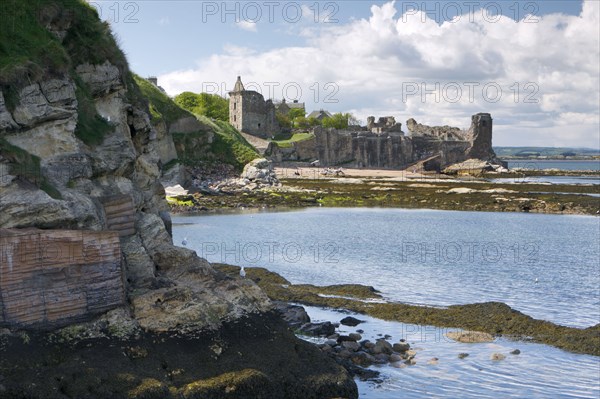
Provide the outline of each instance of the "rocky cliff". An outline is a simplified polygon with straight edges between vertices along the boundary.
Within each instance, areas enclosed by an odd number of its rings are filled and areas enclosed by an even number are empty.
[[[151,329],[166,330],[177,326],[216,327],[223,318],[239,316],[247,312],[265,310],[269,307],[267,298],[253,285],[241,286],[232,281],[215,284],[214,273],[209,264],[196,256],[193,251],[174,246],[166,228],[170,223],[163,187],[158,180],[160,176],[157,132],[152,126],[144,109],[128,101],[123,72],[108,62],[99,65],[83,64],[75,67],[75,77],[66,75],[30,84],[18,89],[15,109],[11,111],[4,107],[0,111],[11,126],[0,133],[3,141],[2,160],[10,172],[3,176],[0,203],[0,228],[23,228],[108,230],[104,199],[116,195],[131,196],[135,215],[135,232],[121,238],[123,267],[135,316],[143,326]],[[80,111],[76,92],[78,84],[90,91],[93,105],[108,127],[104,137],[95,144],[86,144],[76,133]],[[19,164],[9,151],[15,147],[39,160],[39,170],[31,170],[32,165]],[[154,305],[158,299],[168,311],[163,315]],[[183,294],[189,301],[176,300]]]
[[[34,228],[50,231],[118,231],[122,260],[119,266],[123,277],[126,296],[125,303],[101,318],[103,330],[150,334],[173,333],[182,335],[205,331],[217,331],[225,324],[247,319],[254,325],[268,322],[271,318],[260,319],[273,308],[266,295],[251,281],[230,278],[216,271],[193,251],[174,246],[169,232],[171,223],[163,187],[160,183],[161,165],[170,161],[174,155],[171,133],[175,130],[181,133],[198,130],[197,122],[185,118],[153,124],[147,102],[128,69],[125,58],[112,37],[108,26],[100,22],[95,10],[82,1],[59,0],[48,2],[12,2],[8,17],[25,18],[25,25],[2,26],[0,54],[7,62],[0,73],[0,227],[12,234]],[[55,289],[60,280],[60,272],[48,277],[39,264],[37,278],[23,281],[25,291],[28,284],[35,284],[37,290]],[[0,362],[0,398],[2,394],[2,375],[20,369],[17,365]],[[69,318],[57,318],[52,324],[36,323],[36,329],[52,328],[69,323]],[[22,320],[8,322],[0,318],[0,324],[12,328],[32,328]],[[43,390],[30,395],[21,390],[20,377],[15,375],[16,394],[35,397],[45,395]],[[64,296],[76,299],[81,292],[65,286]],[[12,255],[12,249],[3,248],[2,262]],[[99,320],[94,312],[88,312],[87,321]],[[325,368],[340,373],[338,366],[329,363]],[[47,51],[56,51],[61,57],[51,59]],[[11,294],[0,290],[0,297]],[[10,41],[22,46],[9,46]],[[294,345],[288,337],[286,345]],[[349,378],[341,371],[341,379]],[[10,268],[22,266],[17,262]]]

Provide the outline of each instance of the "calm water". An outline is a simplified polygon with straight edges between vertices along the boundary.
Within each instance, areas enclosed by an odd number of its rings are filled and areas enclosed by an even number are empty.
[[[491,179],[492,182],[497,183],[513,183],[517,184],[524,183],[537,183],[558,184],[579,185],[577,184],[596,185],[600,185],[600,176],[528,176],[524,177],[519,177],[503,178]]]
[[[211,261],[265,267],[281,274],[294,283],[328,284],[357,283],[372,285],[394,300],[419,304],[444,305],[495,300],[505,302],[531,316],[573,326],[586,327],[600,322],[600,218],[580,216],[386,209],[334,209],[313,208],[300,211],[273,213],[266,212],[174,218],[174,240],[178,244],[187,236],[188,246]],[[459,344],[445,338],[446,329],[383,321],[360,314],[366,322],[354,328],[341,326],[341,332],[350,332],[359,328],[364,330],[363,338],[376,339],[378,334],[391,334],[394,341],[405,337],[417,351],[417,365],[401,369],[378,365],[383,383],[359,382],[360,398],[377,399],[416,398],[600,398],[600,358],[569,353],[549,346],[501,339],[488,344]],[[313,320],[339,321],[344,315],[337,311],[306,307]],[[490,355],[495,352],[503,353],[508,357],[500,362],[490,361]],[[426,361],[434,357],[439,358],[439,365],[428,365]],[[471,355],[462,361],[456,356],[465,351]],[[516,347],[523,352],[517,356],[507,354]]]
[[[293,283],[327,284],[356,283],[372,285],[390,299],[410,303],[433,305],[461,304],[488,301],[501,301],[531,316],[565,325],[584,327],[600,323],[600,217],[511,213],[459,212],[428,210],[312,208],[294,212],[237,214],[174,218],[174,240],[178,244],[187,236],[189,247],[210,261],[250,266],[262,266],[281,274]]]
[[[515,168],[522,168],[536,170],[550,169],[571,170],[593,170],[600,171],[600,160],[516,160],[512,161],[508,161],[508,166],[510,169]]]
[[[417,351],[416,365],[401,369],[384,366],[371,367],[381,372],[382,383],[365,382],[357,381],[361,398],[371,399],[426,398],[525,398],[600,398],[600,357],[573,354],[545,345],[499,339],[492,343],[472,344],[457,343],[446,338],[444,333],[454,330],[384,321],[367,316],[314,307],[305,307],[313,321],[338,321],[349,313],[366,322],[356,327],[340,326],[339,331],[347,334],[361,328],[363,338],[372,340],[379,338],[378,334],[389,334],[393,343],[404,337]],[[506,359],[498,362],[490,360],[491,354],[497,352],[507,355]],[[428,365],[427,361],[435,357],[439,359],[438,365]],[[458,353],[470,353],[466,359],[458,359]],[[514,349],[520,349],[521,355],[508,354]]]

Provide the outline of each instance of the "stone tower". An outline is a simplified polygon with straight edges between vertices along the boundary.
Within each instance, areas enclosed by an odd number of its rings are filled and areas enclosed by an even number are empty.
[[[472,120],[467,137],[471,143],[471,147],[468,151],[468,158],[474,158],[484,160],[490,160],[496,157],[492,147],[492,127],[493,121],[489,113],[479,113],[472,116]]]
[[[279,132],[279,126],[275,117],[275,106],[271,100],[265,101],[263,95],[257,92],[245,89],[240,77],[238,75],[233,91],[229,92],[229,120],[231,125],[241,132],[263,138],[270,138]]]

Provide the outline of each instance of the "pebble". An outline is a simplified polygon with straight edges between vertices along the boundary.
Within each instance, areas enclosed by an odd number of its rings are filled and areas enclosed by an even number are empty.
[[[491,360],[498,361],[503,360],[507,357],[506,356],[500,353],[493,353],[490,358]]]
[[[512,351],[511,350],[510,354],[514,355],[518,355],[522,352],[518,349],[516,349]]]
[[[469,356],[469,354],[467,353],[459,353],[458,356],[459,359],[463,359]]]
[[[435,358],[430,359],[427,363],[429,365],[438,365],[439,361],[439,359],[434,357]]]

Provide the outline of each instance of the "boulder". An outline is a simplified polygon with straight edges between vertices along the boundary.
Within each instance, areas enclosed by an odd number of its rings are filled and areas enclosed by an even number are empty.
[[[343,325],[350,326],[354,327],[361,323],[363,323],[363,321],[358,319],[351,316],[348,316],[339,321]]]
[[[350,333],[349,336],[352,340],[356,341],[360,341],[362,338],[361,334],[355,333]]]
[[[280,313],[285,321],[294,329],[307,323],[310,323],[311,320],[304,307],[298,305],[294,305],[284,302],[274,302],[276,310]],[[334,346],[337,342],[333,340],[329,340],[328,343],[329,345]],[[333,342],[333,345],[330,343]]]
[[[308,323],[304,324],[300,327],[300,331],[306,335],[321,336],[329,336],[335,332],[335,326],[331,322],[327,321],[326,322],[316,323]]]
[[[393,350],[396,352],[400,352],[400,353],[408,351],[410,349],[410,345],[408,343],[404,342],[400,342],[398,343],[394,343],[393,346]]]

